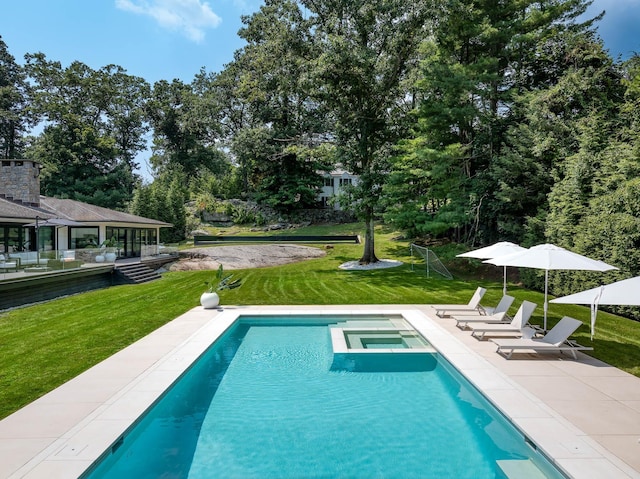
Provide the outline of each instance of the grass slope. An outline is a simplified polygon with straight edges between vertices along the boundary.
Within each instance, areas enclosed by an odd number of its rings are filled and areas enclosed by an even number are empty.
[[[118,286],[0,313],[0,417],[6,416],[199,304],[199,297],[204,289],[204,282],[213,271],[167,272],[161,280],[139,285]],[[466,303],[478,284],[488,288],[485,304],[495,304],[502,295],[500,275],[478,281],[474,277],[489,277],[500,268],[466,269],[467,280],[446,280],[427,276],[418,268],[412,271],[408,242],[394,239],[395,233],[379,229],[376,238],[376,251],[380,258],[401,260],[406,264],[396,268],[367,271],[344,271],[337,268],[341,263],[359,258],[362,252],[362,245],[337,244],[327,251],[326,257],[277,267],[236,271],[236,276],[245,279],[242,288],[221,292],[222,303],[246,305]],[[591,344],[587,325],[574,336],[580,343],[594,346],[592,355],[640,377],[640,323],[599,312],[596,339]],[[589,310],[585,307],[569,305],[551,305],[549,312],[549,328],[564,315],[574,316],[588,324]],[[543,294],[510,285],[510,293],[516,297],[512,313],[524,298],[539,304],[532,321],[541,324]],[[299,229],[297,234],[360,234],[359,225],[342,225],[338,227],[312,227]],[[438,255],[455,269],[456,278],[464,277],[466,260],[453,259],[459,248],[449,246],[438,249]]]

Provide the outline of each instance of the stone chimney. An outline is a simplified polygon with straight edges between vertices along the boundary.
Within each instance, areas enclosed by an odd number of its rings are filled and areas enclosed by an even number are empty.
[[[40,188],[40,183],[39,176],[41,167],[39,163],[30,160],[4,159],[0,161],[0,197],[22,204],[29,206],[39,206]]]

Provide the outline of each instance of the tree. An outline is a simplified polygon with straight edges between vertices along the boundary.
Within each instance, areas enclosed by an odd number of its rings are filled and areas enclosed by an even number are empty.
[[[284,212],[315,206],[317,193],[322,185],[321,171],[330,170],[333,162],[329,149],[321,147],[331,123],[331,116],[310,94],[311,85],[308,78],[309,58],[314,56],[315,45],[309,38],[309,25],[297,3],[289,0],[271,0],[250,17],[245,17],[239,35],[247,41],[247,45],[235,55],[234,61],[227,66],[216,82],[225,113],[224,129],[233,135],[228,144],[241,173],[246,194],[251,195],[259,202]]]
[[[24,144],[24,135],[32,123],[27,115],[28,91],[25,75],[22,68],[16,63],[14,58],[9,52],[7,46],[0,35],[0,158],[17,158],[22,155]]]
[[[546,235],[550,240],[589,256],[603,260],[620,268],[620,273],[608,274],[611,280],[640,274],[640,201],[640,124],[638,79],[640,75],[639,61],[637,57],[622,65],[613,65],[600,44],[599,48],[583,48],[582,61],[575,63],[575,70],[567,77],[573,87],[564,91],[580,105],[579,110],[574,104],[574,110],[581,113],[573,118],[574,139],[577,151],[556,167],[555,180],[549,196],[549,212],[546,223]],[[576,273],[571,278],[553,277],[550,282],[556,292],[563,294],[606,282],[602,278]]]
[[[185,205],[187,197],[186,174],[173,170],[159,175],[152,184],[141,185],[136,189],[128,210],[132,214],[154,219],[173,224],[173,228],[163,228],[160,232],[160,242],[177,242],[183,240],[186,236],[186,210]]]
[[[142,110],[148,91],[148,85],[140,78],[128,76],[121,67],[110,65],[97,71],[80,62],[74,62],[64,69],[59,62],[48,61],[41,53],[26,56],[26,70],[33,83],[32,110],[39,120],[45,122],[44,129],[28,151],[29,156],[43,164],[44,168],[41,179],[42,190],[46,195],[66,197],[116,209],[123,209],[132,196],[134,186],[139,180],[133,172],[135,154],[145,148],[144,135],[147,128],[143,121]]]
[[[502,154],[493,160],[489,176],[500,180],[494,203],[501,227],[517,238],[523,238],[533,217],[548,225],[538,236],[530,236],[529,243],[550,240],[571,248],[571,239],[579,210],[585,207],[586,196],[579,192],[590,182],[589,178],[598,167],[592,156],[607,143],[608,120],[617,114],[616,98],[623,95],[618,72],[600,42],[591,35],[582,33],[577,35],[566,35],[554,45],[554,69],[558,74],[551,85],[541,89],[531,91],[517,97],[514,103],[521,120],[507,130]],[[576,157],[581,148],[581,143],[592,151]]]
[[[359,176],[359,183],[351,190],[352,206],[365,223],[365,246],[360,262],[364,264],[376,262],[374,235],[374,220],[388,169],[391,146],[405,133],[403,120],[409,109],[410,100],[402,86],[415,62],[418,45],[427,33],[425,25],[432,14],[432,2],[396,0],[362,2],[351,0],[300,0],[309,13],[310,32],[320,54],[312,62],[311,77],[316,86],[315,97],[325,105],[335,118],[334,139],[339,160],[347,170]]]
[[[420,182],[424,197],[414,204],[425,211],[414,216],[414,228],[434,234],[446,234],[455,239],[488,241],[506,233],[500,212],[507,202],[495,195],[505,185],[516,188],[518,184],[501,179],[501,168],[494,165],[497,158],[509,158],[503,152],[509,127],[515,129],[522,117],[514,102],[515,98],[529,91],[542,89],[556,81],[558,74],[547,62],[547,45],[557,43],[568,32],[588,30],[592,21],[575,24],[575,19],[584,12],[589,3],[583,0],[506,2],[459,0],[446,3],[436,18],[434,33],[422,46],[422,74],[417,86],[420,100],[415,129],[415,141],[402,146],[403,155],[413,159],[417,178],[405,174],[405,183]],[[397,188],[394,207],[416,199]],[[404,165],[401,159],[395,169],[401,172]],[[522,170],[515,164],[515,171],[527,172],[528,165]],[[409,220],[410,213],[403,207],[403,215]],[[418,225],[426,219],[433,225]],[[392,208],[388,216],[393,220],[394,212]]]
[[[126,74],[125,70],[118,66],[110,65],[103,68],[98,72],[104,89],[105,115],[107,119],[104,132],[114,139],[118,163],[116,170],[122,169],[123,176],[129,176],[129,195],[137,179],[134,172],[139,166],[135,161],[136,155],[147,148],[146,136],[150,128],[146,120],[145,109],[150,97],[150,86],[144,79]]]
[[[205,75],[202,71],[190,85],[176,79],[171,82],[162,80],[154,84],[152,97],[147,106],[147,114],[154,132],[152,165],[159,175],[178,167],[186,176],[189,181],[206,171],[215,172],[225,168],[226,158],[216,143],[220,137],[216,111],[211,108],[208,97],[203,94]],[[197,86],[199,92],[194,91]]]

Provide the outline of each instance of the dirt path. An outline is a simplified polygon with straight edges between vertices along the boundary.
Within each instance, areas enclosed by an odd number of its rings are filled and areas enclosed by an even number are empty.
[[[291,244],[246,245],[221,246],[202,248],[193,248],[179,251],[181,259],[170,267],[170,271],[203,270],[216,270],[221,263],[228,270],[256,268],[281,265],[324,256],[326,252],[320,248],[310,247]]]

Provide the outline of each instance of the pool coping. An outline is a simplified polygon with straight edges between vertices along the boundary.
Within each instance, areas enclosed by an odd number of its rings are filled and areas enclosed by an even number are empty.
[[[430,305],[382,305],[310,306],[227,307],[222,310],[206,310],[196,307],[22,409],[0,421],[0,477],[38,479],[57,477],[78,477],[100,456],[118,442],[135,421],[240,315],[353,314],[401,314],[445,357],[555,463],[572,477],[640,478],[640,472],[605,447],[598,436],[587,434],[555,409],[553,402],[544,401],[521,384],[513,370],[547,362],[536,357],[526,361],[500,360],[493,346],[486,341],[469,340],[470,335],[453,327],[451,319],[437,317]],[[580,354],[578,362],[585,358],[587,365],[592,358]],[[616,377],[625,377],[626,373],[616,371]],[[611,404],[627,404],[612,398]]]

